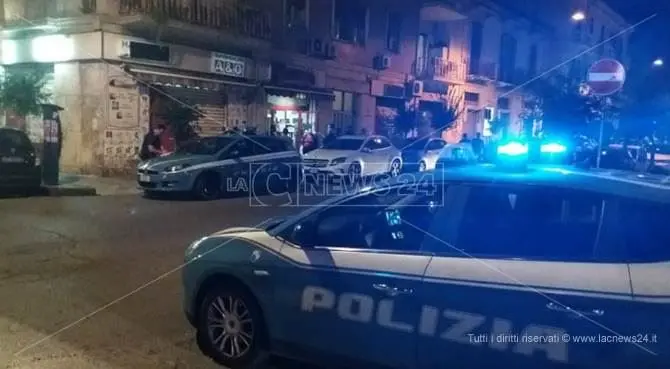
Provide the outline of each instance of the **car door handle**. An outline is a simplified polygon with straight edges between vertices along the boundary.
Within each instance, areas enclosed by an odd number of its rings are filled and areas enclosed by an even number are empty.
[[[570,307],[551,302],[546,305],[546,308],[552,311],[560,312],[570,314],[578,318],[584,316],[604,316],[604,310],[600,309],[594,309],[589,311],[585,310],[577,310]]]
[[[373,288],[386,294],[392,297],[398,296],[401,295],[409,295],[413,294],[413,290],[411,289],[402,289],[384,284],[373,284]]]

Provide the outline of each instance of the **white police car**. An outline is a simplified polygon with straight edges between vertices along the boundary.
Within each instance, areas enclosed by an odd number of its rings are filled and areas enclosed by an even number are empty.
[[[188,248],[183,276],[185,313],[197,330],[199,346],[212,359],[235,369],[272,355],[296,358],[324,366],[434,369],[485,367],[533,368],[564,367],[669,368],[670,316],[670,232],[666,224],[670,213],[670,183],[664,179],[619,172],[590,172],[557,167],[527,168],[523,173],[483,165],[418,174],[415,181],[400,180],[383,187],[364,190],[356,195],[335,199],[283,221],[272,221],[263,227],[228,229],[195,242]]]

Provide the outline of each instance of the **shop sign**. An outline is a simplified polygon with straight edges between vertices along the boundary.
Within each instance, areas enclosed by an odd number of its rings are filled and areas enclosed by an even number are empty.
[[[245,76],[246,62],[242,59],[238,57],[231,55],[219,53],[212,53],[211,62],[211,71],[214,73],[233,77],[244,78]]]

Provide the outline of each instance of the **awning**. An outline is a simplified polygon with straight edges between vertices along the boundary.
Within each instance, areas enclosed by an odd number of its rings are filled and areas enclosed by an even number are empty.
[[[285,97],[296,97],[297,94],[315,95],[327,98],[333,99],[334,95],[332,89],[319,88],[313,87],[307,87],[287,85],[265,85],[264,87],[267,93],[271,95],[275,95]]]
[[[235,86],[250,87],[257,87],[257,84],[236,79],[228,78],[207,73],[177,70],[174,69],[140,65],[131,65],[126,67],[126,70],[135,77],[149,83],[154,83],[166,85],[179,85],[187,87],[191,85],[197,85],[211,83]]]

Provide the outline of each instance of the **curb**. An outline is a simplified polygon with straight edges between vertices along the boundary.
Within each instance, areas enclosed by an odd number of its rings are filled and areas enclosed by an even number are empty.
[[[97,192],[95,188],[91,187],[70,187],[48,186],[43,186],[42,189],[46,196],[55,197],[78,196],[97,196]]]

